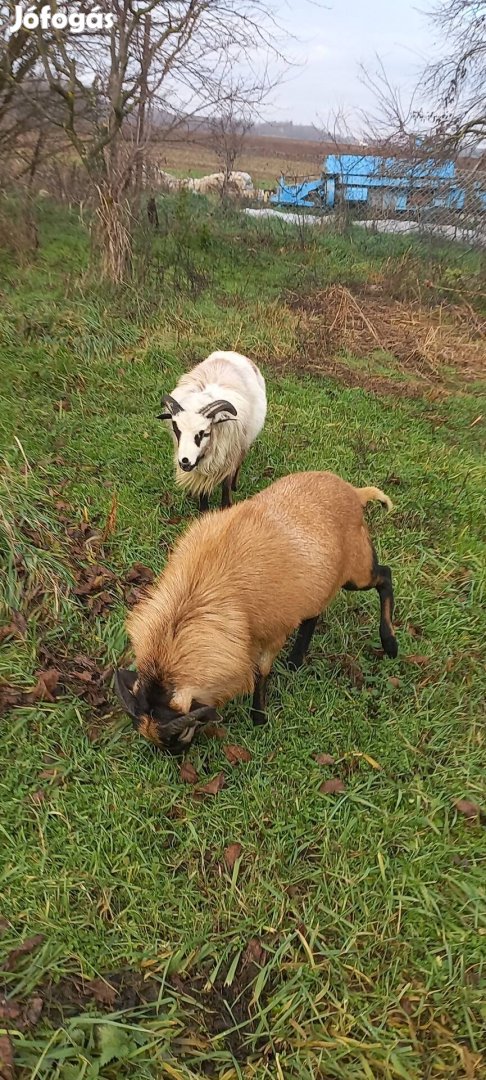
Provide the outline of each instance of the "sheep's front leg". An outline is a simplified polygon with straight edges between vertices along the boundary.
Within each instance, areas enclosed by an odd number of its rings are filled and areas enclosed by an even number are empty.
[[[266,693],[269,674],[263,675],[259,670],[256,676],[252,703],[251,710],[251,718],[254,725],[261,725],[265,724],[267,720],[266,711]]]
[[[287,668],[294,671],[301,667],[304,662],[319,617],[314,617],[303,621],[300,625],[291,651],[285,663]]]
[[[251,717],[255,725],[261,725],[265,723],[267,719],[266,712],[266,696],[268,680],[272,667],[274,659],[283,646],[286,638],[282,638],[263,648],[258,659],[258,664],[254,687],[254,691],[251,712]]]
[[[232,506],[232,483],[233,477],[230,475],[223,480],[222,485],[222,494],[221,509],[228,508]]]
[[[209,509],[209,498],[207,494],[201,494],[199,498],[199,513],[206,513]]]

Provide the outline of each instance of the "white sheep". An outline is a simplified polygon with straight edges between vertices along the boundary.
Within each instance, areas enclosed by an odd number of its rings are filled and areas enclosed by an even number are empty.
[[[235,490],[240,467],[250,447],[264,426],[267,408],[265,380],[257,367],[249,358],[235,352],[216,351],[189,372],[182,376],[173,392],[164,396],[161,402],[166,409],[158,418],[169,423],[174,445],[174,459],[177,483],[199,498],[199,508],[201,512],[208,510],[210,494],[218,484],[222,485],[222,509],[231,506],[231,492]]]

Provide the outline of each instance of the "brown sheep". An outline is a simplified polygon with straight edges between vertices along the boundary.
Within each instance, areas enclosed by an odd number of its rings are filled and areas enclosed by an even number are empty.
[[[341,588],[356,590],[377,589],[380,600],[380,636],[385,653],[392,658],[398,654],[393,627],[393,593],[390,567],[379,564],[363,516],[363,506],[374,499],[391,509],[390,499],[375,487],[357,489],[330,472],[310,472],[286,476],[248,500],[221,513],[211,513],[191,525],[177,543],[160,578],[149,594],[134,609],[126,622],[139,672],[117,671],[116,684],[120,698],[142,734],[157,745],[181,751],[191,742],[197,727],[215,718],[215,709],[239,695],[253,692],[252,716],[255,723],[264,723],[267,679],[274,659],[293,630],[299,629],[287,664],[295,670],[304,660],[318,617]]]

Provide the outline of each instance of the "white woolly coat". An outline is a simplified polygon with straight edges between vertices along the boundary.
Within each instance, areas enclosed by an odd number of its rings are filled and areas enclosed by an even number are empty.
[[[262,429],[265,421],[267,406],[265,381],[257,366],[247,357],[232,351],[215,351],[189,372],[183,375],[170,395],[186,410],[197,414],[206,405],[219,399],[226,400],[236,407],[237,415],[234,420],[212,426],[209,449],[193,471],[185,472],[179,467],[177,453],[177,441],[169,424],[175,447],[175,457],[176,483],[195,495],[208,494],[227,477],[236,473],[250,447]]]

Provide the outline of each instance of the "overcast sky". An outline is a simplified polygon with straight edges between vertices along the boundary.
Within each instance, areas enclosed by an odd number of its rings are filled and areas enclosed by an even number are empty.
[[[360,81],[359,66],[361,62],[369,69],[376,68],[376,53],[381,57],[391,81],[405,90],[412,87],[425,60],[429,59],[434,40],[434,31],[423,12],[432,5],[430,0],[330,0],[325,4],[315,4],[310,0],[290,0],[280,8],[279,21],[297,39],[286,48],[299,65],[287,75],[284,82],[272,95],[271,104],[264,111],[268,118],[306,123],[325,122],[336,109],[343,108],[349,116],[352,126],[356,125],[360,108],[372,106],[372,97]]]

